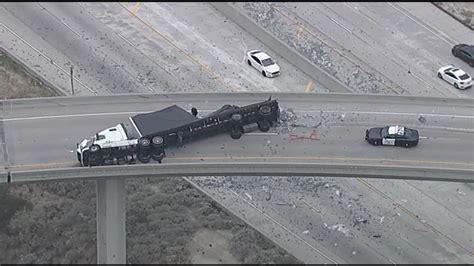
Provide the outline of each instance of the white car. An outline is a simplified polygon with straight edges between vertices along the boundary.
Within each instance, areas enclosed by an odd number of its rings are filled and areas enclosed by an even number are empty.
[[[447,66],[445,66],[440,68],[438,71],[438,77],[448,82],[458,89],[465,89],[472,86],[473,84],[472,78],[465,72],[462,70],[451,65]]]
[[[247,61],[250,66],[252,66],[262,73],[263,76],[268,77],[274,77],[280,75],[280,68],[272,58],[267,54],[258,50],[254,50],[247,52]]]

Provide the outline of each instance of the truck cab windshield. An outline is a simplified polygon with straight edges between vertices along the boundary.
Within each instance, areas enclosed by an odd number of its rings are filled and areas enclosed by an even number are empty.
[[[96,134],[96,136],[95,140],[100,140],[105,139],[105,135],[102,135]]]

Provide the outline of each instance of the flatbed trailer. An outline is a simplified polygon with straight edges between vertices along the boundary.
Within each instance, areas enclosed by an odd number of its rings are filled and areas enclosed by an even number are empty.
[[[148,163],[152,159],[160,163],[166,156],[165,151],[167,147],[174,146],[180,147],[185,143],[223,133],[229,133],[232,139],[238,139],[245,133],[257,128],[265,133],[277,122],[279,115],[279,109],[278,102],[270,97],[268,100],[241,107],[228,104],[202,118],[197,118],[197,109],[193,108],[191,114],[176,105],[151,113],[141,114],[131,117],[114,127],[103,130],[92,137],[77,144],[77,156],[81,166],[91,166],[121,164]]]

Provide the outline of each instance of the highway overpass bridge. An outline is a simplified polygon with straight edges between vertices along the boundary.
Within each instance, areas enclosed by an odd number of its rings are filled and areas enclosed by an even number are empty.
[[[181,148],[169,148],[163,164],[157,164],[80,168],[75,153],[76,143],[104,128],[112,126],[137,113],[154,111],[175,104],[189,110],[194,106],[202,113],[208,113],[226,104],[244,105],[267,99],[271,95],[267,93],[206,93],[202,94],[177,94],[157,95],[143,94],[108,96],[43,98],[37,99],[6,100],[1,102],[1,132],[2,143],[0,154],[3,165],[0,175],[0,183],[15,183],[87,179],[97,179],[97,201],[98,263],[125,263],[125,177],[210,175],[277,176],[329,176],[408,179],[462,182],[474,182],[474,106],[473,99],[340,94],[311,94],[271,93],[272,98],[278,100],[282,109],[284,123],[265,133],[258,132],[245,135],[240,140],[233,140],[226,134],[188,144]],[[364,137],[366,127],[398,124],[418,129],[421,137],[419,145],[410,149],[395,147],[375,147],[365,142]],[[316,139],[294,138],[289,134],[308,134],[314,130],[317,134]]]

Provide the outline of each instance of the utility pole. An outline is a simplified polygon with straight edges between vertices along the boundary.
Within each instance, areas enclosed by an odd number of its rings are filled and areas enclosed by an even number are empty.
[[[71,65],[70,70],[71,86],[72,91],[72,95],[74,96],[74,92],[73,79],[73,65]]]

